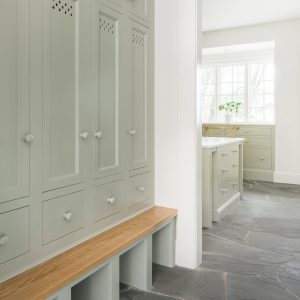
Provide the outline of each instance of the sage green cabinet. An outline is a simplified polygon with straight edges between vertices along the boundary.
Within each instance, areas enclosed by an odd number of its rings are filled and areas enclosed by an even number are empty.
[[[85,100],[81,92],[81,86],[82,80],[80,72],[84,63],[79,46],[82,42],[82,37],[81,33],[84,29],[84,11],[88,1],[75,1],[43,0],[43,107],[43,189],[47,191],[53,189],[75,184],[81,182],[83,174],[82,153],[82,147],[85,147],[91,133],[84,127],[83,122],[84,114],[83,103]]]
[[[1,42],[0,53],[0,203],[27,196],[29,195],[29,162],[30,144],[33,140],[33,136],[31,136],[29,118],[29,0],[2,0],[0,3],[0,38]]]
[[[245,138],[244,147],[244,178],[250,180],[274,181],[275,162],[275,125],[259,125],[253,124],[249,125],[231,124],[204,124],[204,132],[207,136],[224,137],[240,137]]]
[[[131,87],[129,101],[129,126],[128,130],[129,142],[129,169],[138,169],[149,165],[150,161],[150,141],[151,119],[150,113],[151,107],[150,91],[151,85],[150,80],[150,64],[151,60],[150,53],[150,30],[136,22],[132,21],[130,24],[130,34],[128,38],[130,39],[130,56],[132,59],[130,69],[130,81],[129,86]]]
[[[124,83],[124,40],[124,27],[123,18],[121,14],[95,1],[94,19],[93,23],[94,31],[93,39],[94,51],[93,63],[94,83],[94,120],[93,124],[94,174],[94,178],[102,177],[117,174],[121,172],[121,149],[123,142],[121,135],[122,126],[124,127],[121,120],[124,102],[124,94],[121,88]]]
[[[0,245],[0,272],[0,280],[26,266],[60,251],[75,243],[116,224],[132,215],[153,205],[153,171],[154,68],[153,58],[154,54],[154,1],[140,0],[0,0],[0,181]]]

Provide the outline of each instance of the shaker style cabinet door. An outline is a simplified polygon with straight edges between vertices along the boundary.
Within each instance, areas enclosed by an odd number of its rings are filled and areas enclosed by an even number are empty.
[[[120,90],[120,85],[122,84],[121,71],[122,55],[121,51],[123,43],[121,31],[124,27],[121,19],[121,15],[96,1],[94,1],[94,26],[93,31],[94,37],[93,41],[94,49],[93,65],[94,85],[94,113],[93,126],[94,130],[93,135],[93,152],[94,178],[108,176],[120,173],[120,166],[121,162],[120,151],[121,143],[120,134],[121,118],[120,114],[122,109],[120,100],[122,96]]]
[[[79,47],[82,43],[81,27],[83,22],[82,15],[88,2],[84,0],[75,1],[71,0],[43,0],[43,190],[45,191],[79,183],[83,180],[82,175],[82,147],[86,147],[91,134],[82,125],[83,118],[81,108],[82,102],[87,100],[80,97],[81,92],[79,82],[81,82],[79,71],[81,74],[81,52]]]
[[[150,165],[149,164],[149,152],[150,144],[149,146],[150,130],[150,102],[149,95],[150,71],[149,67],[150,63],[150,34],[148,29],[137,23],[131,22],[130,36],[131,40],[130,46],[131,52],[131,64],[130,68],[131,90],[129,105],[130,117],[130,128],[128,129],[129,143],[129,170],[136,169]]]
[[[154,0],[127,0],[127,2],[129,6],[129,10],[133,16],[138,18],[149,22],[152,14],[153,12],[150,10],[154,7],[150,3]]]
[[[29,128],[29,0],[0,0],[0,39],[1,43],[0,48],[0,203],[27,196],[29,195],[29,155],[30,143],[34,141]]]

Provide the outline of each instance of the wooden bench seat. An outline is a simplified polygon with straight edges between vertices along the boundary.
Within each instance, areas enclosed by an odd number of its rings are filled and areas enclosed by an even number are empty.
[[[0,285],[0,300],[45,300],[56,292],[93,269],[139,240],[150,234],[162,225],[176,217],[177,210],[159,207],[154,207],[119,225],[79,245],[27,271],[1,284]]]

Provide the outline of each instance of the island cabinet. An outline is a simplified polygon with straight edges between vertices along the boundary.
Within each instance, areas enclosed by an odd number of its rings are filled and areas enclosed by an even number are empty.
[[[240,200],[243,190],[243,145],[244,139],[238,138],[221,138],[207,137],[203,139],[203,170],[203,227],[211,228],[213,222],[217,222],[232,210]]]
[[[153,1],[139,0],[1,0],[0,8],[0,154],[0,282],[19,270],[108,228],[136,213],[153,205],[153,169],[154,69],[153,65],[154,47],[154,32]]]
[[[245,138],[244,147],[244,178],[250,180],[274,181],[275,161],[275,125],[243,124],[244,125],[236,124],[203,124],[203,135],[209,137],[238,137]]]

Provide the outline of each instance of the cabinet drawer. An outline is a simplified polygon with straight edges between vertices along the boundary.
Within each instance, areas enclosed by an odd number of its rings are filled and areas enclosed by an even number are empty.
[[[152,173],[149,172],[141,174],[129,178],[129,204],[130,206],[147,200],[151,197],[152,189],[152,183],[151,174]]]
[[[222,166],[219,166],[217,172],[218,170],[218,183],[221,183],[225,181],[232,180],[238,180],[239,176],[239,163],[237,162],[231,162],[227,164]]]
[[[223,205],[227,202],[238,193],[239,193],[239,187],[238,180],[229,180],[225,182],[224,182],[218,186],[217,192],[217,196],[215,197],[216,201],[214,201],[213,206],[214,210],[217,210]]]
[[[244,136],[263,136],[272,137],[272,128],[270,127],[258,127],[250,126],[248,127],[244,126],[246,127],[241,127],[238,133],[238,135],[243,137]]]
[[[233,145],[229,145],[221,147],[218,148],[217,153],[218,164],[221,166],[223,166],[231,164],[237,164],[239,161],[239,145],[237,144],[231,144]]]
[[[108,217],[114,214],[119,212],[124,206],[125,199],[123,185],[123,181],[119,180],[119,181],[114,182],[99,186],[95,188],[94,195],[94,223],[100,220]]]
[[[83,209],[84,211],[83,198],[83,192],[77,192],[72,194],[67,195],[47,201],[43,203],[43,243],[46,244],[62,237],[80,229],[83,227],[83,222],[84,216]]]
[[[254,146],[261,147],[267,147],[271,148],[272,146],[272,139],[270,138],[261,138],[251,137],[247,137],[244,143],[244,145],[245,147],[250,146],[250,147]]]
[[[249,148],[248,148],[244,148],[244,168],[249,169],[272,169],[272,150],[270,149]]]
[[[30,211],[29,207],[22,208],[0,214],[0,264],[4,262],[26,253],[30,251],[30,223],[29,221]]]

